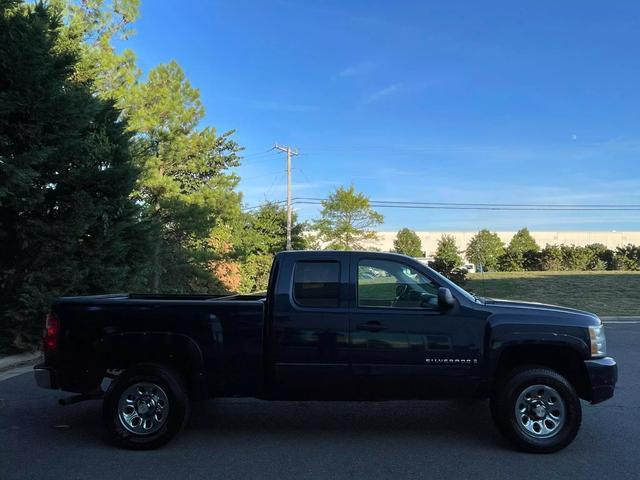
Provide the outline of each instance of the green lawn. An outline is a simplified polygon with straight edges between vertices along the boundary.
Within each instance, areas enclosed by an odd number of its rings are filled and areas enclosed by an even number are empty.
[[[640,272],[631,272],[599,271],[597,272],[505,272],[485,273],[483,282],[481,274],[477,273],[469,275],[465,288],[481,296],[497,298],[540,302],[566,306],[594,312],[599,315],[640,315]]]

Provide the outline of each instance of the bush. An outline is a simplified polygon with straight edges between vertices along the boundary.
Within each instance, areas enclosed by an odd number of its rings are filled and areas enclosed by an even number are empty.
[[[560,248],[562,260],[562,270],[586,270],[592,255],[590,251],[586,248],[573,245],[561,245]]]
[[[467,279],[467,269],[455,268],[446,275],[445,276],[455,283],[460,286],[465,286]]]
[[[504,253],[499,257],[498,264],[498,269],[501,271],[524,271],[524,254],[511,248],[512,247],[507,247]]]
[[[617,248],[615,253],[614,264],[617,270],[640,270],[640,246],[636,246],[629,244],[625,246]]]
[[[540,266],[541,270],[546,271],[563,270],[563,259],[562,252],[560,247],[556,245],[546,245],[544,249],[540,253]]]

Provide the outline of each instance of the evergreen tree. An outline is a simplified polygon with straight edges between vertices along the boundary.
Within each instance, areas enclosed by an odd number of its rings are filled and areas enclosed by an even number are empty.
[[[353,185],[348,188],[340,187],[326,199],[322,203],[321,218],[314,223],[314,227],[318,234],[318,240],[326,245],[328,249],[343,250],[355,250],[364,248],[366,242],[377,240],[377,233],[372,229],[383,222],[384,217],[373,209],[368,198],[364,194],[356,192]]]
[[[95,98],[89,84],[71,78],[78,62],[71,49],[59,49],[57,43],[61,20],[42,4],[25,5],[21,2],[2,0],[0,6],[0,151],[0,296],[3,343],[34,340],[39,334],[43,316],[53,297],[64,294],[98,293],[108,290],[123,290],[136,285],[141,263],[145,258],[145,228],[138,220],[139,210],[130,197],[137,175],[129,150],[129,137],[117,111],[111,103]]]
[[[239,147],[230,137],[233,131],[218,135],[212,127],[198,128],[205,113],[198,90],[192,87],[176,62],[160,65],[151,71],[146,82],[137,85],[131,90],[127,114],[131,128],[136,132],[135,141],[141,173],[135,197],[144,204],[146,213],[154,225],[156,237],[153,249],[152,278],[152,289],[170,291],[201,290],[205,288],[206,264],[215,255],[207,249],[207,241],[218,220],[231,221],[240,214],[240,194],[235,191],[239,178],[225,172],[229,168],[239,165]]]
[[[394,252],[404,254],[413,257],[422,257],[423,255],[421,240],[416,233],[408,228],[403,228],[398,233],[394,242]]]
[[[132,33],[131,26],[138,16],[139,0],[85,0],[81,2],[70,0],[55,0],[65,8],[66,28],[59,42],[61,48],[70,49],[80,41],[76,50],[81,60],[75,73],[78,78],[92,78],[97,96],[114,100],[121,109],[133,135],[135,159],[141,171],[134,198],[144,207],[144,218],[151,222],[154,240],[148,289],[173,292],[204,291],[221,287],[212,277],[210,263],[224,253],[212,249],[216,226],[221,224],[242,226],[240,208],[241,195],[235,190],[239,179],[226,170],[239,164],[240,147],[231,139],[232,131],[219,135],[211,127],[199,128],[205,113],[198,90],[191,86],[180,67],[175,61],[152,68],[146,81],[141,80],[134,52],[126,49],[118,53],[113,46],[114,41],[125,39]]]

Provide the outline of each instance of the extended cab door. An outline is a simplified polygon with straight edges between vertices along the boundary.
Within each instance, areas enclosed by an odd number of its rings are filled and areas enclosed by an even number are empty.
[[[474,317],[473,310],[457,306],[449,310],[440,310],[437,299],[439,284],[428,276],[428,270],[403,257],[388,255],[356,253],[352,256],[350,269],[352,286],[350,323],[351,359],[358,394],[364,397],[397,398],[426,398],[446,395],[449,388],[455,389],[457,394],[477,381],[483,340],[484,320]]]
[[[351,375],[349,364],[348,289],[349,267],[349,256],[340,252],[293,252],[280,255],[276,281],[270,338],[273,396],[287,398],[337,398],[348,397],[350,393]]]

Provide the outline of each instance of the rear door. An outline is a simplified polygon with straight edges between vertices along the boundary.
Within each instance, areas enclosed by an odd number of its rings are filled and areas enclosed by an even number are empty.
[[[349,256],[339,252],[319,252],[312,255],[302,253],[298,254],[293,253],[282,256],[276,286],[271,337],[274,394],[281,397],[292,398],[348,398],[351,375],[349,364],[348,286],[349,270]]]

